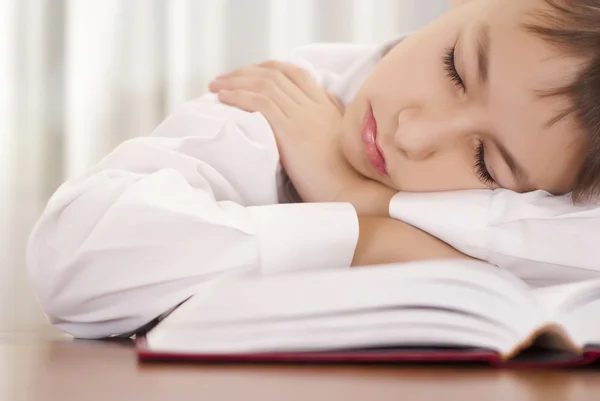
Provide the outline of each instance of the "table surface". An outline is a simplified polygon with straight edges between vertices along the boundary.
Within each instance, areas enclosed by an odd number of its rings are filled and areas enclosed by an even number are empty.
[[[484,400],[489,401],[552,400],[600,400],[600,371],[591,369],[554,371],[524,370],[516,371],[471,367],[359,366],[225,365],[161,364],[138,364],[132,344],[125,342],[106,342],[61,340],[22,333],[0,336],[0,400],[88,400],[142,400],[147,401],[172,399],[180,401],[206,399],[229,400],[238,399],[267,401],[272,400],[358,400],[401,399],[413,401],[424,400]]]

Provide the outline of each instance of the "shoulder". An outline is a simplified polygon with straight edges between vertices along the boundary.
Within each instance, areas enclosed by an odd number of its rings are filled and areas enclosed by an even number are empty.
[[[368,45],[364,44],[342,43],[314,43],[299,47],[293,51],[290,58],[290,62],[301,64],[312,69],[329,71],[333,73],[341,74],[352,64],[377,50],[379,45],[372,44]]]
[[[151,136],[166,137],[199,137],[207,139],[214,139],[218,136],[224,140],[229,133],[241,134],[251,141],[274,143],[273,135],[269,123],[260,113],[250,113],[237,108],[226,105],[218,101],[217,97],[211,93],[203,96],[190,100],[176,107],[152,133]]]
[[[359,86],[371,72],[377,63],[381,60],[388,50],[402,40],[407,35],[403,35],[382,43],[372,44],[332,43],[317,43],[303,46],[296,49],[287,61],[308,71],[319,85],[336,96],[344,103],[350,100]]]
[[[291,54],[286,61],[306,70],[321,87],[328,90],[358,62],[373,53],[377,49],[377,45],[366,45],[347,43],[314,43],[297,48]]]

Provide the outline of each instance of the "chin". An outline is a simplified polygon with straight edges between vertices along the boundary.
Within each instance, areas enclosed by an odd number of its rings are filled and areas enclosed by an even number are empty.
[[[366,158],[367,157],[360,158],[362,157],[356,157],[353,159],[347,158],[351,166],[362,176],[370,179],[388,185],[382,181],[379,175],[371,166]]]

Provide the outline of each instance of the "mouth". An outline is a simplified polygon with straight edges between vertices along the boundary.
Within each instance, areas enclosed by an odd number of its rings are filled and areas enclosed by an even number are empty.
[[[363,119],[361,134],[363,142],[365,146],[367,158],[369,162],[381,176],[387,176],[387,172],[385,159],[377,144],[377,124],[372,111],[371,107],[369,107]]]

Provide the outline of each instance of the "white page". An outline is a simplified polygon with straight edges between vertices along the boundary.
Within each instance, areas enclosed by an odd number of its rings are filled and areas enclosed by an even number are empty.
[[[426,262],[328,272],[305,272],[269,278],[226,282],[214,287],[213,291],[196,295],[167,318],[147,336],[149,341],[168,338],[169,329],[189,328],[227,323],[249,323],[263,319],[296,319],[356,311],[375,312],[383,308],[406,306],[428,306],[440,309],[455,309],[478,315],[483,319],[491,318],[499,325],[512,325],[518,333],[519,340],[525,338],[535,326],[540,312],[525,284],[510,274],[484,263],[460,261],[430,261]]]
[[[588,280],[578,282],[538,289],[533,292],[543,306],[550,322],[554,322],[562,327],[574,344],[581,347],[591,343],[600,344],[600,325],[598,317],[600,310],[600,280]]]
[[[478,288],[491,296],[495,295],[517,306],[526,307],[534,302],[527,286],[515,277],[485,263],[466,261],[430,261],[428,262],[400,264],[380,267],[353,269],[344,271],[304,272],[261,278],[242,279],[223,282],[212,287],[211,291],[197,294],[166,319],[163,323],[191,321],[209,323],[266,318],[289,317],[360,309],[384,307],[390,305],[401,305],[407,301],[406,293],[418,297],[407,283],[442,283],[455,280],[457,286]],[[423,302],[438,302],[440,294],[429,292]],[[459,296],[456,302],[464,305]],[[486,305],[472,305],[477,308]],[[454,286],[446,285],[450,290]]]
[[[346,314],[337,316],[308,319],[301,321],[269,321],[252,324],[227,324],[214,327],[206,326],[192,330],[185,328],[174,328],[165,336],[156,335],[152,339],[152,347],[174,351],[216,352],[215,350],[239,349],[243,346],[245,351],[274,350],[292,346],[305,350],[317,341],[330,343],[339,349],[340,345],[356,339],[355,332],[370,333],[372,338],[363,334],[361,347],[395,346],[401,341],[405,343],[411,337],[416,338],[420,345],[458,345],[485,346],[501,351],[505,350],[515,343],[515,334],[507,330],[502,330],[492,323],[480,320],[473,316],[457,313],[450,314],[446,311],[422,310],[391,310],[372,313]],[[379,334],[393,331],[398,335],[391,344],[385,344]],[[426,338],[437,341],[429,344],[424,342]]]
[[[581,294],[585,294],[595,290],[600,289],[600,280],[587,280],[585,281],[577,282],[541,288],[532,290],[532,292],[546,313],[548,320],[553,320],[560,319],[560,315],[564,312],[564,307],[568,305],[578,298]]]
[[[390,346],[455,346],[488,348],[505,354],[511,351],[515,344],[503,343],[495,339],[486,337],[473,330],[467,330],[459,331],[442,326],[434,327],[388,325],[379,327],[370,327],[344,331],[334,335],[328,332],[309,333],[301,331],[287,333],[278,337],[268,336],[248,336],[232,341],[216,337],[208,339],[198,339],[189,333],[175,332],[168,336],[159,336],[149,340],[150,348],[156,351],[215,354],[269,352],[283,351],[288,352],[324,351],[339,350],[351,348],[360,348]]]

